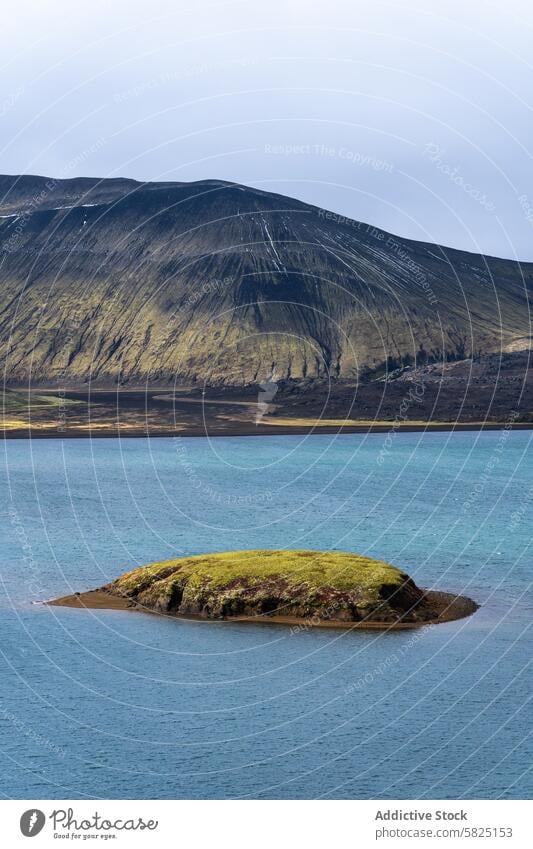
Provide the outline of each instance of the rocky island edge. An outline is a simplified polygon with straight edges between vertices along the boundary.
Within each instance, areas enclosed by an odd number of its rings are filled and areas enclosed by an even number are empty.
[[[201,620],[225,620],[328,627],[366,628],[370,629],[409,628],[459,619],[471,615],[479,608],[475,601],[463,596],[419,588],[405,572],[385,562],[347,552],[261,550],[205,554],[157,562],[130,571],[102,587],[56,599],[47,603],[57,606],[111,609],[127,609]]]

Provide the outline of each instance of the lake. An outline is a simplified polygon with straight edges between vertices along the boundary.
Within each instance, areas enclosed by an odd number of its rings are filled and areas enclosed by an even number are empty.
[[[295,436],[232,438],[5,440],[1,467],[0,601],[0,737],[3,796],[15,798],[517,798],[531,798],[531,673],[533,465],[528,457],[530,432],[492,432],[392,434]],[[373,632],[310,629],[296,632],[284,626],[185,621],[130,612],[47,608],[35,602],[100,585],[148,561],[204,552],[256,548],[298,548],[353,551],[387,560],[405,569],[420,586],[467,594],[483,605],[472,618],[411,631]]]

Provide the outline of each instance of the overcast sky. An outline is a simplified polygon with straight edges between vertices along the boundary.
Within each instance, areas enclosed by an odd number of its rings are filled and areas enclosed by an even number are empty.
[[[3,23],[0,87],[0,172],[74,176],[126,176],[144,180],[193,180],[218,177],[290,195],[402,235],[495,255],[533,261],[533,13],[522,0],[501,3],[455,2],[324,0],[297,0],[224,2],[149,0],[92,0],[84,5],[60,0],[19,0]]]

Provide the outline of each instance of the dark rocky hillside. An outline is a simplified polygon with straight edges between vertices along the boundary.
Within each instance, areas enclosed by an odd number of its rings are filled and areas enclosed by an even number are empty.
[[[530,349],[531,336],[529,302],[533,286],[533,266],[406,240],[292,199],[243,186],[210,180],[190,184],[170,183],[143,184],[123,179],[78,179],[62,181],[28,176],[0,178],[0,354],[5,377],[9,384],[80,385],[92,380],[97,384],[200,383],[241,386],[273,378],[282,381],[329,379],[351,381],[403,367]]]

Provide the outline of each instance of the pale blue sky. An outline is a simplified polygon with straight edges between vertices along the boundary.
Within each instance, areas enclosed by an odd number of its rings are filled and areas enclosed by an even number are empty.
[[[83,6],[56,0],[22,0],[12,6],[2,48],[0,84],[0,173],[40,173],[62,177],[81,175],[183,180],[219,177],[283,193],[380,226],[395,233],[491,254],[533,261],[533,13],[522,0],[499,4],[491,2],[343,2],[203,2],[95,0]]]

